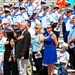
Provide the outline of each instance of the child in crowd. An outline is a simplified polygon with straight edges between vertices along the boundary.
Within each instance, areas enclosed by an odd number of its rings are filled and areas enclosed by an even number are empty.
[[[64,42],[63,43],[61,46],[61,50],[58,56],[59,62],[60,62],[58,71],[58,75],[68,75],[66,69],[67,71],[67,67],[69,62],[69,53],[67,52],[68,46],[68,44]]]

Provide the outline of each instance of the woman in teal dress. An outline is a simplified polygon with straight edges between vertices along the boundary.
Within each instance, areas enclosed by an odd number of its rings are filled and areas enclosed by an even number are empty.
[[[44,30],[41,26],[42,25],[36,24],[35,29],[35,34],[36,35],[32,36],[32,40],[31,41],[32,47],[33,59],[35,63],[36,71],[38,73],[42,67],[42,57],[37,58],[39,55],[40,57],[41,52],[44,42],[41,41],[43,36]]]
[[[45,35],[44,42],[44,64],[47,64],[48,66],[48,75],[53,75],[54,73],[54,63],[57,62],[57,55],[56,50],[56,46],[58,46],[58,42],[56,36],[53,32],[52,30],[52,26],[50,25],[48,25],[47,28],[48,35],[46,37]]]

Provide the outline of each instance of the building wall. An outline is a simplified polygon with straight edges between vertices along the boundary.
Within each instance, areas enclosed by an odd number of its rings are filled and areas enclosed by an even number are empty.
[[[19,0],[0,0],[0,7],[2,7],[4,3],[8,3],[17,2]],[[47,2],[47,5],[52,6],[55,4],[56,0],[42,0]],[[26,0],[24,0],[24,1],[25,1]]]

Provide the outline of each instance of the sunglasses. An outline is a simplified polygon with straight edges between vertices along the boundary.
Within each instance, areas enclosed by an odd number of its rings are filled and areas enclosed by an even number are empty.
[[[35,27],[35,29],[40,29],[37,27]]]
[[[15,27],[19,27],[19,25],[14,25]]]
[[[6,23],[3,24],[6,25]]]
[[[47,29],[53,28],[51,27],[47,27]]]

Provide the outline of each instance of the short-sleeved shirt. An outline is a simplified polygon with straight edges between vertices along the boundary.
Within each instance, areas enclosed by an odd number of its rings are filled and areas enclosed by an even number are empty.
[[[59,62],[66,63],[67,60],[69,60],[69,53],[66,51],[59,51],[61,52],[57,55],[60,56],[63,54],[65,55],[63,56],[59,59]]]

